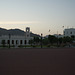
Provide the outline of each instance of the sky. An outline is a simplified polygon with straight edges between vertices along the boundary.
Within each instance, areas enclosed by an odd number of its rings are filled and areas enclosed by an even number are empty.
[[[75,28],[75,0],[0,0],[0,26],[1,28],[12,29],[18,28],[25,31],[26,26],[27,27],[30,27],[31,32],[35,33],[36,34],[41,34],[42,32],[43,36],[50,34],[52,35],[53,34],[57,34],[58,31],[58,34],[63,34],[63,30],[66,28]],[[62,27],[63,25],[64,27],[64,28]],[[50,29],[50,33],[49,31]]]

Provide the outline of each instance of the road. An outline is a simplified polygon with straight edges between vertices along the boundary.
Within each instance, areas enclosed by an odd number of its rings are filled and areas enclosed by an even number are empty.
[[[44,49],[38,48],[17,48],[7,49],[3,48],[5,49],[0,49],[0,75],[75,75],[75,48],[42,48]]]

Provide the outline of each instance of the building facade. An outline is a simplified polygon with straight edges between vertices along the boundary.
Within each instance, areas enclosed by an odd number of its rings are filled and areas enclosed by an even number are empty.
[[[2,45],[2,41],[4,40],[5,41],[5,45],[9,45],[9,42],[11,46],[15,45],[13,46],[25,45],[29,45],[29,40],[33,39],[33,37],[30,37],[30,28],[28,27],[26,27],[26,32],[24,36],[14,35],[4,35],[0,36],[0,45]]]
[[[69,37],[75,36],[75,29],[73,28],[69,28],[71,29],[65,29],[63,33],[65,37],[66,36],[70,36]]]

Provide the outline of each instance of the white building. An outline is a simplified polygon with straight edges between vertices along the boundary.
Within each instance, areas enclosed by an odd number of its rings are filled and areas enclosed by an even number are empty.
[[[26,34],[23,36],[11,35],[4,35],[0,36],[0,45],[2,45],[2,40],[5,40],[5,44],[8,45],[9,45],[9,42],[11,46],[15,45],[13,46],[25,45],[29,45],[29,40],[34,38],[32,37],[30,37],[30,28],[28,27],[26,27]]]
[[[71,29],[65,29],[63,33],[65,37],[66,36],[70,36],[68,37],[75,36],[75,29],[73,28],[69,28]]]

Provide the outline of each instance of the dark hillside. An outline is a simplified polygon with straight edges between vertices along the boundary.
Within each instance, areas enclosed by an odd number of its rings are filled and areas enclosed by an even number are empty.
[[[12,35],[25,35],[25,32],[23,30],[17,29],[9,29],[9,30],[2,28],[0,28],[0,35],[7,35],[11,34]],[[38,37],[41,36],[33,33],[30,33],[30,34],[31,37],[38,36]]]

